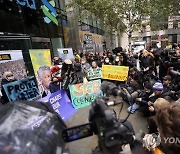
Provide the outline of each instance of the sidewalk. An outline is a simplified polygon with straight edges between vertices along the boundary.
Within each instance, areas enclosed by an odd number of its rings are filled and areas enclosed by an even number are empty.
[[[96,135],[94,135],[94,136],[71,142],[66,144],[66,148],[68,148],[69,149],[71,154],[91,154],[93,149],[97,146],[98,142],[98,139]],[[91,106],[87,106],[78,110],[78,112],[66,122],[68,128],[73,126],[80,125],[86,123],[88,123],[89,111],[91,108]],[[143,132],[147,132],[147,123],[146,118],[145,118],[138,112],[135,113],[130,115],[130,116],[128,119],[131,123],[134,129],[135,133],[138,133],[141,129]],[[128,106],[129,105],[125,102],[124,101],[124,106],[122,111],[120,115],[120,119],[125,119],[128,114],[127,110]],[[118,116],[121,105],[115,105],[117,106],[109,107],[115,110],[117,115]]]

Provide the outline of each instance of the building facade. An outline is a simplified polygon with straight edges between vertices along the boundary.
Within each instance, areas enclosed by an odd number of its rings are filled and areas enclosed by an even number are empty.
[[[79,51],[85,50],[88,51],[103,51],[103,38],[104,32],[96,20],[90,18],[84,21],[79,21],[74,14],[79,12],[68,13],[65,7],[68,1],[62,0],[24,0],[0,0],[0,50],[22,50],[23,55],[26,66],[32,76],[34,74],[30,57],[29,53],[29,49],[51,49],[51,56],[58,55],[57,50],[59,48],[71,47],[72,48]]]

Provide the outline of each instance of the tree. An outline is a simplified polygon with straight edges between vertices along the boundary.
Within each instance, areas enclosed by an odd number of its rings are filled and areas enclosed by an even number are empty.
[[[131,42],[132,32],[139,30],[142,26],[142,22],[144,19],[144,17],[150,17],[149,23],[150,21],[151,25],[153,25],[162,17],[167,16],[174,13],[174,7],[173,7],[177,1],[175,0],[73,0],[69,5],[69,7],[73,7],[78,8],[81,13],[81,16],[85,15],[86,16],[89,14],[93,14],[99,19],[103,22],[104,27],[106,27],[106,31],[108,29],[115,31],[117,31],[126,32],[128,36],[129,40],[129,45]],[[150,16],[154,17],[158,16],[160,18],[152,18],[152,21]]]

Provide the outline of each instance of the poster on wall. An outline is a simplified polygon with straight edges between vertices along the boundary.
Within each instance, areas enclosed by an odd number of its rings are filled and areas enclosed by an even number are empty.
[[[113,80],[122,81],[126,81],[128,76],[129,67],[125,66],[121,66],[107,65],[102,65],[102,78],[104,79]]]
[[[93,80],[95,81],[84,82],[86,83],[81,83],[73,85],[71,85],[69,86],[71,98],[72,103],[75,109],[81,108],[89,105],[94,102],[97,97],[102,97],[103,95],[103,94],[100,88],[101,86],[101,80]]]
[[[47,95],[50,92],[49,87],[50,81],[52,80],[50,71],[51,61],[51,57],[50,50],[48,49],[31,49],[30,51],[29,49],[32,64],[33,66],[34,72],[36,76],[37,81],[41,96],[43,97]],[[38,76],[37,71],[38,71],[40,76]]]
[[[2,79],[6,80],[7,78],[6,73],[7,75],[9,74],[13,74],[14,78],[14,79],[19,80],[21,80],[27,77],[26,69],[24,60],[23,59],[22,50],[9,50],[5,51],[0,51],[0,81],[2,81]],[[1,88],[1,83],[0,85],[0,90]]]
[[[93,40],[93,38],[91,34],[86,34],[84,35],[85,39],[85,43],[86,51],[92,51],[93,49],[93,43],[94,45]]]
[[[75,58],[74,57],[72,48],[58,48],[60,49],[56,49],[58,50],[58,54],[59,56],[62,60],[63,62],[65,59],[69,59],[73,61],[74,61]]]
[[[8,83],[4,85],[3,86],[3,87],[8,98],[10,102],[13,101],[19,100],[23,100],[30,101],[35,99],[39,97],[40,95],[38,87],[36,82],[36,78],[34,77],[28,77],[28,78],[21,80],[16,81]]]

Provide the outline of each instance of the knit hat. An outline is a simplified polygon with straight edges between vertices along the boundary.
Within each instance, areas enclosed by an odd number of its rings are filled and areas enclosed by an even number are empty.
[[[163,77],[163,80],[166,80],[171,81],[172,80],[171,76],[167,75],[168,76]]]
[[[159,90],[160,91],[164,89],[163,86],[163,85],[159,79],[153,86],[153,90]]]

